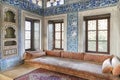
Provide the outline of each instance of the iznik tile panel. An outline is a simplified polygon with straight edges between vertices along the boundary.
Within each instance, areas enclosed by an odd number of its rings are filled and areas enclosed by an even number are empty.
[[[72,12],[76,12],[85,10],[98,8],[112,6],[117,4],[119,0],[86,0],[88,1],[75,3],[59,6],[60,7],[53,7],[47,8],[44,10],[44,14],[45,16],[54,15],[63,14]]]
[[[65,4],[69,4],[79,2],[83,2],[88,1],[90,0],[65,0]]]
[[[67,50],[69,51],[78,52],[78,13],[76,12],[72,12],[74,13],[69,13],[67,14],[68,16],[67,15],[68,19],[68,23],[67,26],[68,24],[67,29]]]
[[[43,15],[43,9],[39,6],[32,3],[26,0],[1,0],[2,3],[6,3],[10,5],[12,5],[19,8],[32,12],[40,15]]]

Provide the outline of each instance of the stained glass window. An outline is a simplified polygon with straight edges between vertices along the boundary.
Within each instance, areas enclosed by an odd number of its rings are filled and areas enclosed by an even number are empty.
[[[48,6],[46,7],[58,6],[64,4],[64,0],[47,0],[46,5]]]

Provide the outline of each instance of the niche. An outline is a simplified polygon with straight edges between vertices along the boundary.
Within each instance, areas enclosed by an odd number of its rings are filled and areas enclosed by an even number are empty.
[[[13,46],[17,44],[16,41],[6,41],[4,44],[4,46]]]
[[[3,58],[7,58],[11,56],[14,56],[18,54],[18,9],[12,6],[7,5],[3,4],[4,5],[0,5],[0,9],[1,13],[0,11],[1,18],[0,19],[1,21],[0,22],[3,24],[0,24],[1,26],[1,56],[0,57]]]
[[[6,29],[6,33],[5,38],[16,38],[15,33],[15,29],[11,28],[13,27],[9,27]]]
[[[6,12],[5,13],[5,17],[4,18],[6,19],[3,19],[7,22],[11,22],[15,23],[15,15],[12,11],[8,11]]]

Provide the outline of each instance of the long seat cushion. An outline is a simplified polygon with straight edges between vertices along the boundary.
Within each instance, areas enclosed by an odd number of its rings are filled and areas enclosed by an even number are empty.
[[[89,80],[96,80],[98,79],[101,80],[114,80],[109,78],[111,77],[108,75],[103,74],[102,71],[102,65],[98,64],[96,64],[80,60],[76,60],[72,59],[62,58],[50,56],[44,56],[39,58],[28,60],[27,59],[26,63],[34,65],[35,63],[35,65],[37,64],[42,66],[42,68],[46,68],[51,70],[52,69],[56,71],[62,70],[62,71],[66,70],[65,71],[67,70],[68,75],[70,73],[75,73],[77,75],[83,75],[81,76],[85,78],[87,75],[88,77],[87,76],[88,80],[91,76],[91,78],[94,78]],[[104,79],[99,78],[101,79],[98,78],[101,77]],[[97,79],[93,79],[95,78],[96,77]],[[48,65],[47,67],[45,66]],[[62,72],[65,73],[67,72]]]
[[[58,58],[50,56],[49,56],[45,56],[43,57],[32,59],[26,62],[31,62],[40,64],[39,63],[39,62],[42,63],[53,65],[63,67],[74,69],[79,70],[87,71],[95,73],[102,74],[101,65],[95,64],[93,64],[86,62],[78,60],[69,59],[65,58],[61,58],[57,57]],[[88,66],[90,67],[85,67]]]
[[[49,56],[45,56],[43,57],[37,58],[29,60],[29,61],[37,63],[40,63],[38,62],[49,64],[63,67],[70,68],[78,70],[80,70],[92,72],[98,74],[102,74],[101,70],[102,72],[102,66],[98,64],[88,63],[90,62],[85,62],[81,60],[82,61],[78,60],[63,58]],[[87,67],[88,66],[90,67]]]

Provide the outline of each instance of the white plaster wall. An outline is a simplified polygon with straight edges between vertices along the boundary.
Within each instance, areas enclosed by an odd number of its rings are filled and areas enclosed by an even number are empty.
[[[117,15],[118,19],[118,21],[119,25],[118,23],[119,27],[118,25],[119,29],[120,30],[120,0],[119,1],[119,3],[117,7],[117,13],[118,17]],[[119,52],[115,54],[119,57],[120,57],[120,31],[119,32],[119,41],[118,39],[119,43],[118,46],[119,44],[118,48]]]
[[[63,19],[64,23],[64,31],[65,29],[64,38],[64,44],[65,42],[64,46],[64,50],[67,50],[67,14],[60,14],[62,15],[57,15],[44,17],[44,28],[43,33],[44,45],[44,49],[47,50],[48,50],[48,21],[51,20],[59,20]]]
[[[117,6],[113,6],[115,7],[110,7],[97,9],[84,11],[83,12],[79,12],[78,17],[79,15],[79,23],[78,21],[79,25],[79,47],[78,45],[79,49],[78,51],[80,52],[84,52],[85,50],[85,26],[83,18],[84,16],[88,16],[97,15],[111,13],[110,24],[110,54],[112,54],[116,55],[120,57],[120,9],[119,11]]]
[[[39,49],[43,49],[43,38],[42,40],[43,34],[42,35],[43,31],[42,29],[43,27],[42,22],[43,24],[43,17],[33,13],[31,13],[27,11],[22,10],[21,15],[21,39],[22,37],[21,41],[22,39],[21,44],[21,51],[22,49],[21,53],[22,52],[21,56],[23,56],[23,54],[25,51],[25,29],[24,31],[25,25],[25,18],[27,17],[28,18],[35,19],[36,21],[36,19],[40,21],[40,42],[39,46],[40,44]]]

